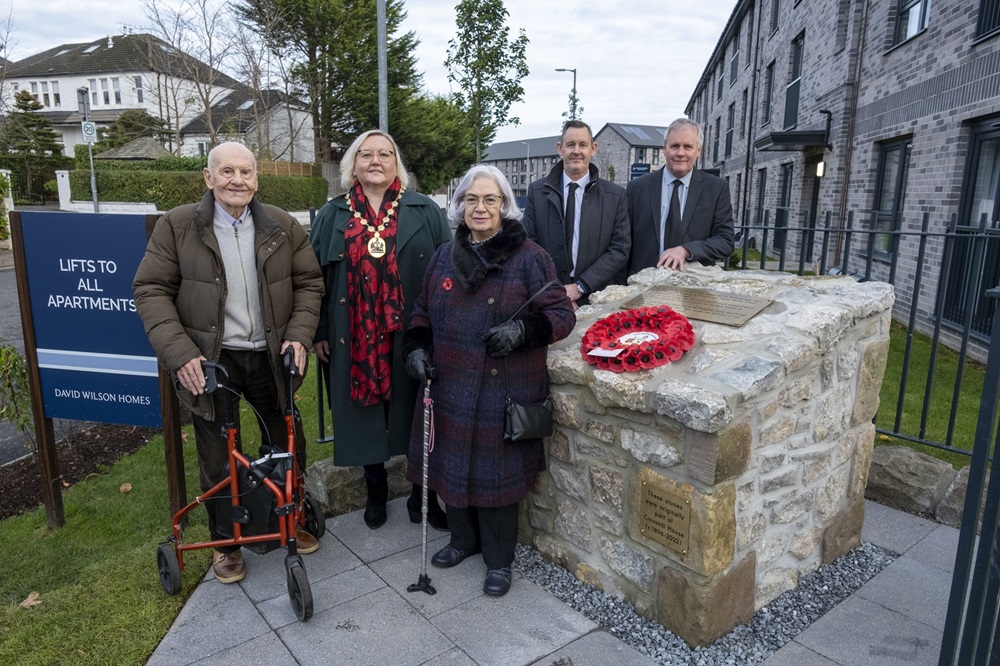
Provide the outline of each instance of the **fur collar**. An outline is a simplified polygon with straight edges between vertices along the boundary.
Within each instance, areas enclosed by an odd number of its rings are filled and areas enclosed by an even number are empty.
[[[490,270],[495,270],[517,251],[527,238],[525,229],[518,221],[507,219],[502,221],[501,231],[478,247],[471,246],[471,230],[463,223],[456,228],[452,251],[453,265],[460,283],[468,293],[474,293],[480,286]]]

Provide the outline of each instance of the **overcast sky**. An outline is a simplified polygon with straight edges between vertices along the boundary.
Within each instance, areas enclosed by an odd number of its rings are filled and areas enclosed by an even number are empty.
[[[509,141],[558,134],[573,82],[572,72],[555,72],[555,68],[576,68],[578,101],[583,109],[582,117],[597,131],[607,122],[663,125],[682,115],[736,1],[638,0],[555,2],[540,0],[506,0],[512,36],[523,27],[530,41],[526,55],[531,74],[522,81],[525,91],[524,101],[513,106],[510,113],[521,118],[521,125],[500,128],[497,141]],[[123,23],[140,32],[147,23],[137,0],[0,0],[3,16],[10,12],[13,25],[10,54],[16,60],[64,43],[92,41],[110,34],[121,34]],[[418,69],[423,72],[425,90],[445,95],[450,90],[444,65],[448,40],[454,35],[454,0],[404,0],[408,15],[403,29],[414,31],[421,42],[417,50]],[[163,5],[175,0],[160,0]]]

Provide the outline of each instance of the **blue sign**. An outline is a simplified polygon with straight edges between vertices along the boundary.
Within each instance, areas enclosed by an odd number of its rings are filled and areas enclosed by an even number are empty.
[[[162,424],[156,359],[134,305],[131,283],[146,247],[145,215],[122,215],[37,212],[22,212],[20,216],[36,348],[46,417],[157,427]]]
[[[639,163],[633,163],[630,168],[630,180],[640,177],[649,173],[651,168],[649,164]]]

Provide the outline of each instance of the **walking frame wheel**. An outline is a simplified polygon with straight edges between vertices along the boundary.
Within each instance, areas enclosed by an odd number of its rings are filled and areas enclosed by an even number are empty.
[[[175,595],[181,590],[181,574],[178,559],[173,545],[169,543],[163,543],[159,545],[157,552],[157,564],[160,581],[166,593],[171,596]]]
[[[287,587],[292,609],[299,621],[304,622],[311,618],[313,613],[313,601],[310,585],[304,567],[297,561],[290,562],[286,561]]]

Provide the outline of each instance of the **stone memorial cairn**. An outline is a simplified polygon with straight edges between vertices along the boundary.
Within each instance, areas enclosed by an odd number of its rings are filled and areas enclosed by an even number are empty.
[[[708,644],[751,618],[754,612],[797,584],[799,578],[859,546],[864,514],[864,494],[875,434],[873,422],[888,352],[893,289],[889,284],[828,277],[810,278],[769,271],[725,271],[690,263],[683,273],[650,268],[630,278],[628,286],[608,287],[579,310],[575,333],[549,349],[548,363],[558,425],[548,447],[548,468],[522,506],[521,539],[581,579],[633,604],[642,615],[655,619],[692,646]],[[660,284],[769,300],[773,302],[739,327],[692,320],[696,345],[679,360],[654,369],[618,373],[596,369],[581,356],[580,339],[593,323]]]

